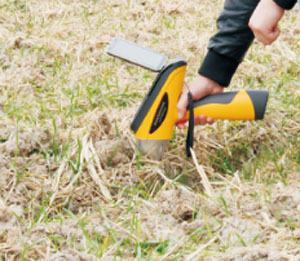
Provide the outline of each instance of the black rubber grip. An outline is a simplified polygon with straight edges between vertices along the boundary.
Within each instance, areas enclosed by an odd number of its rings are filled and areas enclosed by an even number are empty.
[[[238,92],[239,91],[233,91],[229,92],[226,92],[218,94],[205,96],[205,97],[197,101],[194,101],[193,106],[195,108],[203,105],[215,103],[216,104],[229,104],[233,99]]]
[[[260,120],[264,118],[265,111],[269,93],[267,90],[247,90],[247,92],[251,99],[254,107],[255,113],[255,120]]]

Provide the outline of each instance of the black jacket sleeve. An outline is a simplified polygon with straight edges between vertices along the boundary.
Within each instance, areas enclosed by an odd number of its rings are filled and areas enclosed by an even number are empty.
[[[260,0],[226,0],[225,2],[224,9],[219,17],[217,21],[218,31],[210,40],[208,47],[208,52],[198,73],[211,79],[223,86],[228,86],[232,77],[243,58],[246,52],[254,39],[254,35],[248,26],[248,22],[254,10],[258,4]]]
[[[292,9],[295,4],[298,1],[294,0],[274,0],[275,4],[276,3],[281,7],[286,10],[288,10]]]
[[[211,79],[225,87],[228,86],[237,68],[251,44],[254,38],[254,36],[248,25],[249,20],[254,10],[258,4],[260,0],[226,0],[225,2],[224,9],[219,17],[217,21],[218,31],[210,40],[208,47],[208,52],[198,73]],[[275,3],[287,10],[292,8],[298,0],[274,0]]]

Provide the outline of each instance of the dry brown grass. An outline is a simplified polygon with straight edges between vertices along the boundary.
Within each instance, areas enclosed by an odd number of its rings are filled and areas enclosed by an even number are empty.
[[[105,47],[114,36],[122,37],[166,54],[170,57],[184,56],[189,62],[187,81],[193,77],[206,50],[207,41],[215,30],[215,21],[224,1],[127,1],[123,0],[81,1],[1,1],[0,3],[0,120],[0,260],[136,260],[298,260],[300,256],[299,200],[300,126],[299,94],[300,90],[299,43],[299,11],[295,9],[287,14],[281,24],[282,34],[279,40],[270,47],[254,44],[234,78],[231,89],[254,88],[267,88],[271,93],[265,120],[260,122],[234,122],[220,121],[211,126],[196,127],[193,159],[185,159],[184,150],[185,132],[178,130],[169,150],[160,163],[140,156],[135,149],[134,138],[128,127],[155,74],[106,56]]]

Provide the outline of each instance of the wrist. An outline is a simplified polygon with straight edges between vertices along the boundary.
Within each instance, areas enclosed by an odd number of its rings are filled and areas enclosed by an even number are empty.
[[[221,89],[222,91],[224,87],[218,84],[218,83],[211,79],[207,77],[200,74],[199,74],[197,78],[197,81],[202,83],[202,85],[206,86],[207,92],[207,94],[212,94],[219,93]]]
[[[219,85],[219,84],[212,80],[207,77],[200,75],[197,76],[197,77],[192,80],[189,84],[189,90],[192,94],[193,99],[198,99],[208,95],[215,94],[223,92],[223,87]]]

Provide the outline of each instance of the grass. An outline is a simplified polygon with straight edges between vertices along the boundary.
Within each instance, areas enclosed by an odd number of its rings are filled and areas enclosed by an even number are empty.
[[[194,159],[185,158],[185,131],[174,130],[170,147],[160,162],[150,160],[139,154],[134,145],[134,137],[129,128],[135,113],[155,78],[156,74],[108,56],[104,50],[113,37],[122,37],[166,54],[171,58],[184,57],[188,60],[187,82],[193,78],[206,52],[207,42],[216,29],[215,21],[222,8],[223,1],[142,1],[89,1],[47,1],[1,0],[0,5],[0,173],[0,260],[199,260],[235,260],[278,257],[279,259],[296,260],[300,258],[299,195],[300,149],[300,86],[298,10],[287,12],[281,23],[281,36],[272,46],[264,47],[255,41],[233,79],[230,89],[269,89],[270,95],[265,120],[258,122],[239,122],[219,121],[211,126],[198,126],[195,130]]]

